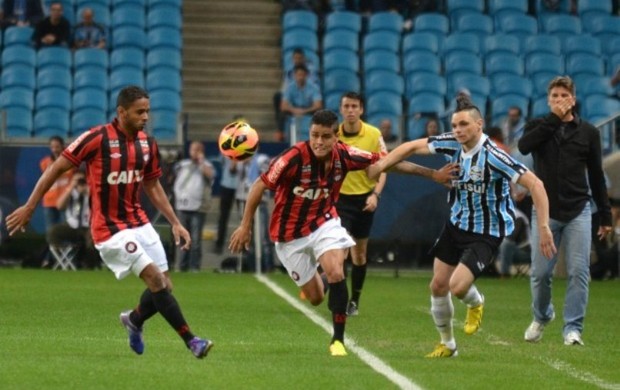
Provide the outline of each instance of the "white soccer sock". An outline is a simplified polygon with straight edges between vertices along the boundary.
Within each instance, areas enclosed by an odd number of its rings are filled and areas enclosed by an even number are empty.
[[[469,308],[478,306],[484,302],[484,299],[475,286],[475,285],[472,284],[470,288],[464,297],[463,296],[462,302],[465,303]]]
[[[455,349],[456,345],[453,334],[452,320],[454,312],[454,306],[453,306],[450,293],[448,295],[443,297],[437,297],[431,296],[431,312],[436,328],[440,335],[442,343],[451,349]]]

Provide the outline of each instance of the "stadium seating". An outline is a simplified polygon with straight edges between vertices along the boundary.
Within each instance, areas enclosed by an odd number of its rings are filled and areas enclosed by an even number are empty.
[[[364,55],[363,62],[364,71],[367,75],[371,72],[375,70],[389,70],[399,74],[400,70],[400,58],[397,54],[390,51],[384,50],[374,50],[369,53]]]
[[[472,15],[479,15],[484,12],[485,2],[484,0],[447,0],[447,13],[450,20],[452,26],[457,26],[461,29],[462,18]]]
[[[285,53],[288,50],[292,50],[296,48],[300,48],[315,52],[318,50],[318,39],[316,33],[308,30],[302,29],[304,30],[295,30],[284,33],[282,43],[282,49]],[[166,35],[158,36],[158,41],[165,41]],[[155,36],[151,37],[151,32],[149,32],[149,41],[153,44],[152,38],[155,39]],[[153,31],[163,30],[161,28]]]
[[[365,55],[370,53],[375,50],[390,51],[394,53],[398,53],[400,48],[400,36],[389,32],[383,31],[379,31],[375,32],[369,33],[363,38],[363,49]]]
[[[95,22],[101,25],[106,28],[106,29],[110,27],[111,23],[110,7],[109,6],[91,2],[76,6],[76,14],[80,20],[83,10],[86,8],[90,8],[93,12],[93,17]],[[65,9],[68,7],[64,7]]]
[[[1,78],[0,86],[2,90],[12,87],[20,87],[29,89],[33,91],[36,85],[35,72],[34,68],[29,66],[14,66],[7,69],[3,69],[2,73]]]
[[[135,48],[143,51],[146,47],[147,38],[144,29],[130,26],[118,27],[112,31],[112,40],[111,45],[113,49],[126,48]],[[149,31],[148,41],[152,48],[155,42],[158,46],[163,46],[162,42],[169,42],[169,45],[180,49],[180,42],[175,42],[175,35],[181,33],[177,30],[166,28],[159,28],[154,30]],[[172,34],[170,36],[166,35],[168,33]]]
[[[361,91],[361,84],[358,74],[345,69],[335,69],[325,73],[323,80],[323,92],[326,94],[336,93],[341,95],[342,93],[350,91]]]
[[[35,104],[35,109],[38,111],[50,108],[57,108],[66,111],[71,111],[71,94],[68,89],[55,87],[50,87],[38,91],[36,95]]]
[[[157,9],[158,7],[162,7],[173,6],[181,10],[182,0],[148,0],[148,1],[147,5],[149,10]]]
[[[444,56],[449,55],[456,52],[460,54],[460,52],[477,54],[480,53],[480,44],[479,39],[477,35],[472,33],[463,33],[455,32],[450,35],[446,37],[443,43],[442,49],[442,53]]]
[[[426,32],[419,33],[411,33],[404,36],[402,42],[402,55],[406,56],[412,52],[421,52],[426,51],[432,54],[437,54],[439,51],[439,44],[437,38],[434,34]]]
[[[7,28],[4,32],[3,39],[3,44],[5,48],[13,46],[13,45],[32,46],[32,37],[34,30],[34,28],[26,26],[16,27],[18,26],[12,26]]]
[[[177,112],[177,113],[181,111],[181,101],[180,96],[178,93],[166,90],[159,90],[150,94],[150,106],[153,111],[165,110]]]
[[[506,34],[518,37],[523,47],[523,42],[529,37],[538,34],[538,22],[534,17],[523,14],[510,14],[503,17],[501,22],[498,26],[496,23],[496,31],[500,31]]]
[[[175,92],[180,94],[182,87],[182,83],[181,76],[179,72],[171,69],[161,68],[161,69],[154,71],[149,72],[146,79],[146,88],[150,93],[161,90],[166,90]]]
[[[494,26],[492,18],[490,16],[479,13],[467,13],[460,16],[458,20],[458,31],[465,33],[472,33],[478,36],[481,43],[487,37],[493,34],[494,30]]]
[[[406,88],[407,92],[406,97],[410,99],[421,93],[430,93],[435,94],[443,98],[446,94],[447,90],[447,86],[445,78],[441,76],[425,73],[414,74],[407,78]]]
[[[591,31],[591,28],[595,26],[598,22],[597,18],[605,17],[611,15],[612,9],[612,2],[609,0],[579,0],[577,3],[577,12],[582,22],[582,25],[586,31]]]
[[[457,74],[448,79],[448,96],[453,96],[459,91],[466,89],[472,94],[487,97],[490,93],[491,89],[490,80],[483,76],[472,74]]]
[[[449,78],[451,74],[458,72],[466,72],[481,75],[483,67],[481,58],[477,54],[469,53],[456,52],[444,57],[444,72]]]
[[[56,87],[65,89],[71,91],[72,87],[73,79],[70,69],[56,68],[50,68],[46,69],[37,71],[37,89],[40,90],[51,87]]]
[[[95,88],[107,93],[109,86],[109,80],[107,72],[99,68],[82,68],[84,69],[77,70],[74,74],[74,93],[84,88]]]
[[[307,30],[311,33],[316,34],[318,27],[318,18],[317,14],[311,11],[301,10],[293,10],[285,12],[283,19],[282,26],[285,35],[294,30]]]
[[[99,68],[103,69],[107,72],[109,65],[109,58],[108,51],[103,49],[95,48],[82,48],[84,49],[79,49],[74,52],[74,66],[75,72],[86,67]]]
[[[404,57],[403,66],[405,77],[408,77],[411,73],[420,72],[426,72],[438,74],[441,72],[441,64],[440,59],[437,55],[424,51],[416,52],[410,52],[410,53]]]
[[[342,30],[340,29],[351,31],[359,35],[362,25],[362,19],[360,14],[358,13],[346,11],[336,11],[328,14],[326,18],[325,25],[326,33],[335,30]]]
[[[556,36],[541,33],[527,38],[524,44],[524,50],[526,58],[530,59],[529,58],[531,55],[539,53],[546,53],[551,54],[557,56],[561,55],[562,51],[562,47],[560,39]]]
[[[559,37],[562,41],[566,42],[568,39],[572,39],[573,36],[581,34],[582,29],[580,20],[574,16],[563,14],[558,14],[556,15],[552,15],[545,19],[543,26],[543,30],[548,34]]]
[[[110,60],[110,70],[114,71],[119,68],[135,68],[141,71],[143,71],[145,67],[145,60],[144,51],[135,47],[120,47],[122,48],[117,48],[111,51]]]
[[[19,87],[14,87],[12,88],[7,88],[3,89],[0,93],[0,109],[6,109],[16,107],[32,111],[34,107],[34,95],[32,90],[30,89]]]
[[[514,74],[520,76],[524,74],[524,67],[523,60],[517,55],[505,53],[497,53],[486,56],[485,68],[485,72],[487,76],[492,78],[499,74]]]
[[[16,65],[21,66],[36,67],[36,54],[35,50],[31,47],[21,46],[11,46],[5,48],[2,52],[1,63],[2,61],[2,67],[5,71],[6,69]]]
[[[326,33],[323,37],[322,45],[323,53],[327,53],[331,50],[338,49],[345,49],[350,50],[356,52],[359,50],[359,39],[358,34],[352,31],[348,30],[333,30]]]
[[[502,23],[505,18],[509,18],[513,17],[517,15],[523,15],[527,12],[528,8],[527,0],[490,0],[488,4],[488,10],[490,15],[494,18],[494,22],[497,29]]]
[[[135,68],[118,68],[110,73],[110,90],[116,90],[124,87],[130,85],[135,85],[143,88],[145,85],[144,76],[143,72]]]
[[[155,111],[152,113],[150,122],[152,127],[152,133],[155,138],[162,140],[172,140],[177,137],[178,113],[173,111],[168,111],[164,110],[162,111]]]
[[[538,98],[533,102],[532,109],[532,117],[536,118],[539,117],[543,116],[549,113],[550,109],[548,105],[548,98],[545,96],[543,96]]]
[[[36,137],[47,138],[51,136],[59,136],[63,137],[67,135],[67,131],[70,127],[69,111],[56,108],[48,108],[36,112],[34,116],[34,136]]]
[[[439,116],[443,114],[445,110],[445,103],[443,97],[433,93],[420,93],[409,100],[408,109],[407,111],[409,115],[421,114],[425,114],[430,115]]]
[[[533,88],[530,79],[513,74],[502,74],[494,77],[492,83],[491,99],[502,96],[512,94],[522,96],[528,99],[531,97]]]
[[[181,50],[183,45],[181,33],[179,29],[168,27],[159,27],[149,30],[146,42],[148,42],[149,50],[161,48],[171,48]],[[142,38],[142,34],[139,34],[138,41]],[[315,44],[316,42],[316,35],[315,37]],[[139,44],[135,46],[139,46]]]
[[[73,94],[73,110],[77,112],[86,109],[93,109],[105,112],[108,108],[108,102],[107,95],[106,91],[96,88],[82,88]]]
[[[161,49],[149,49],[146,59],[146,65],[149,72],[157,69],[164,68],[168,68],[173,69],[177,71],[181,70],[182,63],[182,59],[180,51],[173,49],[159,48]]]
[[[498,123],[501,119],[507,115],[509,109],[514,106],[519,107],[524,117],[529,117],[529,99],[525,97],[518,95],[504,95],[491,100],[492,123]]]
[[[63,47],[48,47],[39,49],[37,53],[37,64],[38,70],[42,70],[49,66],[57,66],[64,67],[68,69],[72,67],[73,58],[70,49]]]
[[[616,16],[604,16],[596,19],[596,23],[591,26],[591,33],[598,38],[604,43],[609,41],[619,36],[620,36],[620,17]]]
[[[147,15],[147,26],[149,30],[161,27],[168,27],[178,29],[182,29],[182,17],[180,12],[173,7],[161,7],[154,10],[149,11]]]
[[[382,91],[388,91],[399,95],[403,95],[405,90],[404,82],[401,75],[391,71],[387,71],[377,70],[366,77],[364,85],[365,87],[365,94],[370,95]]]
[[[377,12],[370,15],[368,25],[368,29],[369,33],[373,33],[377,31],[385,31],[393,34],[397,36],[400,36],[403,26],[403,18],[400,14],[393,12]]]
[[[112,30],[123,27],[136,27],[144,30],[147,24],[143,7],[133,3],[123,5],[115,6],[111,16],[111,23]],[[151,22],[154,26],[169,25],[172,27],[180,28],[180,14],[178,18],[179,24],[174,25],[174,23],[177,19],[173,13],[169,13],[166,9],[152,11],[153,19],[151,19],[151,13],[149,13],[149,28],[151,28]],[[167,13],[162,15],[162,11]]]
[[[74,112],[71,117],[71,127],[73,135],[77,135],[95,126],[105,124],[107,121],[106,112],[98,109],[86,108],[88,109],[82,109]]]
[[[324,54],[323,59],[323,71],[326,72],[337,69],[343,69],[347,70],[351,72],[359,72],[360,66],[359,58],[357,53],[353,51],[344,49],[336,49]]]
[[[576,77],[581,74],[591,74],[597,76],[601,76],[605,74],[604,69],[604,62],[602,58],[598,56],[581,53],[573,55],[566,60],[566,70],[570,76]]]
[[[416,33],[421,32],[428,32],[435,35],[439,43],[439,47],[443,45],[443,40],[450,30],[449,19],[445,15],[437,13],[422,13],[415,18],[414,25],[414,30]]]
[[[403,109],[402,97],[400,95],[383,91],[368,96],[365,107],[365,111],[367,115],[372,115],[380,112],[396,116],[402,115]]]
[[[27,138],[31,136],[33,125],[32,111],[33,110],[21,107],[8,107],[4,108],[6,113],[6,131],[8,137]]]
[[[548,53],[536,53],[527,58],[526,65],[527,74],[530,76],[534,76],[540,73],[552,73],[559,75],[564,73],[565,66],[564,57]]]
[[[486,56],[487,55],[491,55],[497,53],[505,53],[519,55],[522,53],[519,39],[513,36],[506,35],[506,34],[499,33],[494,35],[490,35],[485,38],[483,42],[482,48]]]
[[[342,96],[341,92],[336,91],[336,92],[331,93],[327,94],[324,94],[324,98],[323,101],[325,109],[327,109],[331,110],[335,112],[339,112],[340,101]]]

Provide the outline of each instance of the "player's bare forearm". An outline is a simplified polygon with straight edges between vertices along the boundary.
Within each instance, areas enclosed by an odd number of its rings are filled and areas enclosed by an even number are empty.
[[[241,223],[239,224],[245,228],[250,229],[256,211],[262,199],[264,192],[267,188],[263,181],[258,177],[252,185],[248,194]]]
[[[542,181],[535,176],[532,172],[529,171],[520,176],[518,183],[528,188],[531,194],[534,205],[536,209],[538,229],[539,231],[539,248],[546,258],[551,259],[557,252],[554,242],[552,233],[549,224],[549,206],[547,194]]]
[[[154,207],[161,212],[171,225],[176,225],[180,223],[175,213],[161,184],[158,179],[151,179],[153,180],[148,180],[143,183],[145,192],[150,200]]]
[[[57,160],[44,171],[42,175],[37,182],[28,200],[25,205],[26,207],[34,209],[37,205],[43,196],[51,187],[58,178],[66,171],[74,167],[72,163],[68,159],[61,155]]]
[[[408,157],[414,154],[418,154],[422,155],[431,153],[430,152],[427,145],[427,140],[426,138],[420,139],[403,143],[393,150],[380,160],[381,165],[384,171],[388,170],[398,163],[404,160]]]

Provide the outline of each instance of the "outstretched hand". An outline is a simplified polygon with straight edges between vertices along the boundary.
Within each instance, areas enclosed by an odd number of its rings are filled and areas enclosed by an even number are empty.
[[[457,163],[448,163],[433,173],[432,179],[436,182],[445,186],[448,188],[452,188],[452,181],[458,178],[460,173],[460,165]]]
[[[24,232],[25,228],[28,224],[35,210],[26,206],[21,206],[8,215],[6,219],[7,229],[10,236],[11,236],[18,231]]]
[[[181,243],[181,239],[183,240],[183,244],[181,247],[182,250],[189,250],[192,242],[191,237],[188,231],[180,224],[176,224],[172,226],[172,231],[175,242],[175,245],[179,246]]]
[[[240,253],[244,249],[248,250],[250,246],[251,234],[251,229],[245,228],[243,226],[239,226],[233,233],[231,236],[228,248],[233,253]]]

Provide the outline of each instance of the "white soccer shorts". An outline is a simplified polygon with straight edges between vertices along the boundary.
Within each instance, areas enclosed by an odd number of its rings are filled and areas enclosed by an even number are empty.
[[[287,269],[289,275],[297,285],[301,287],[311,280],[314,275],[319,264],[318,260],[322,254],[329,250],[350,248],[355,245],[354,241],[340,223],[340,219],[338,218],[326,222],[308,236],[282,243],[276,242],[275,247],[276,253],[283,266]]]
[[[168,271],[168,264],[165,252],[160,237],[150,223],[137,228],[125,229],[115,234],[109,239],[104,242],[95,245],[107,267],[114,273],[117,279],[122,279],[132,272],[138,277],[146,266],[153,263],[163,272]]]

